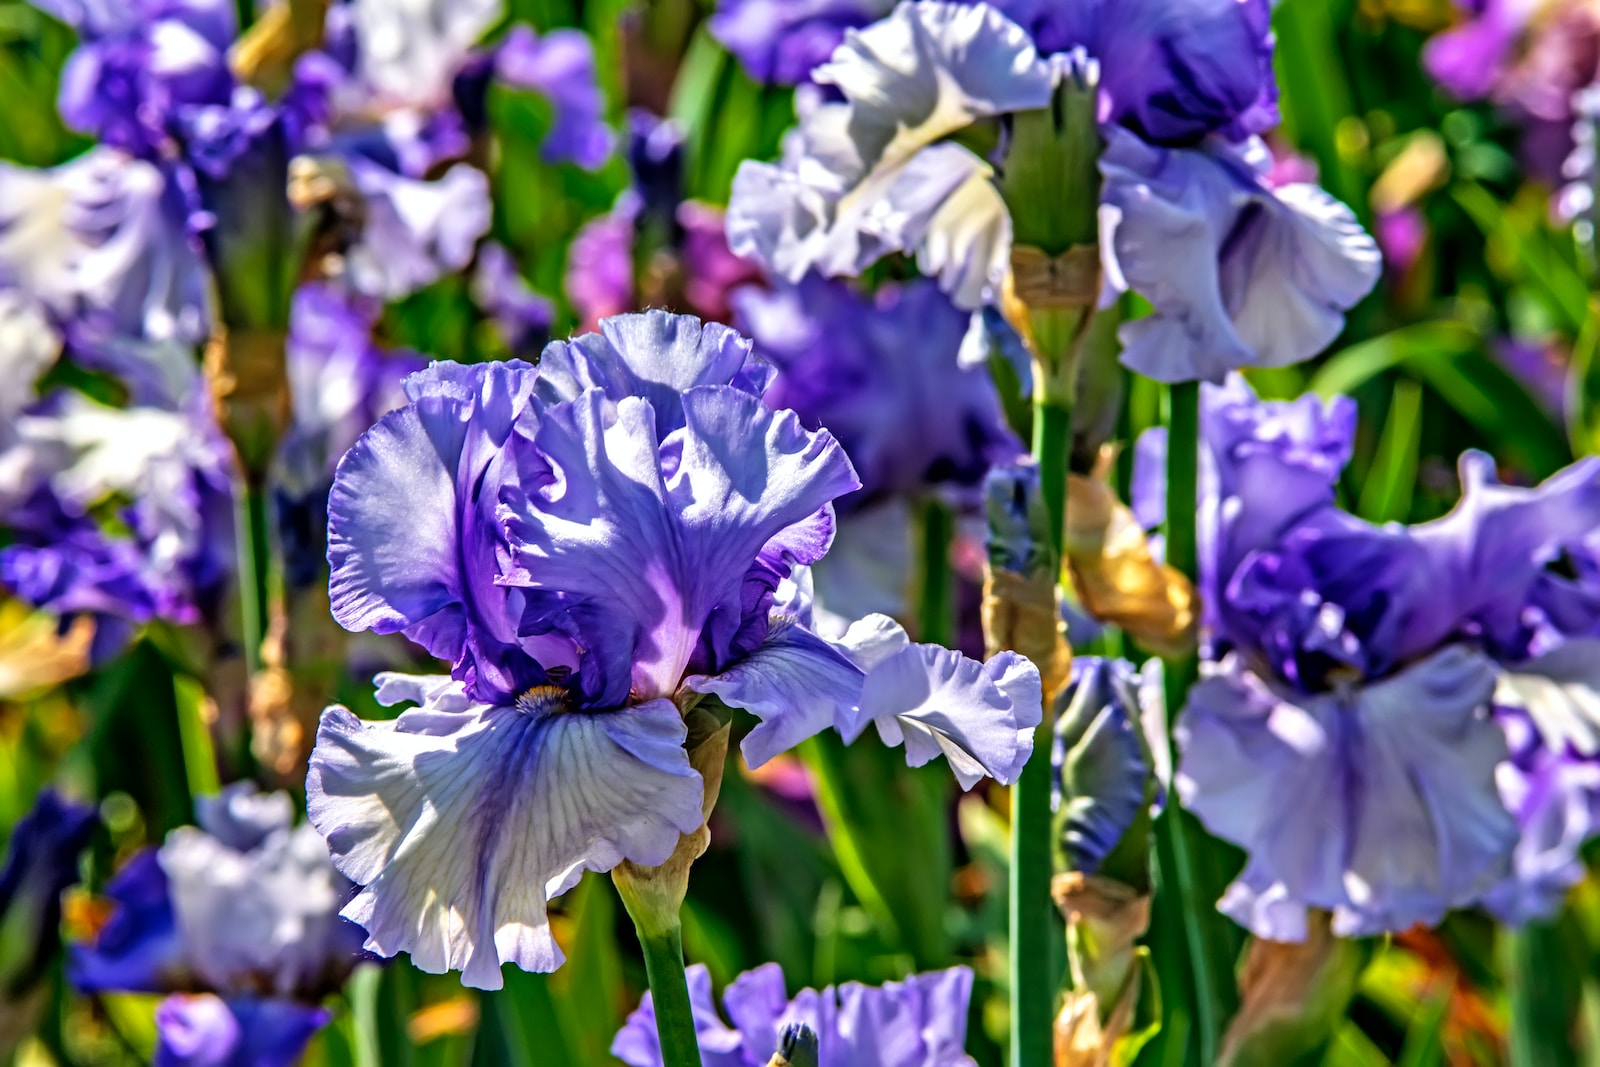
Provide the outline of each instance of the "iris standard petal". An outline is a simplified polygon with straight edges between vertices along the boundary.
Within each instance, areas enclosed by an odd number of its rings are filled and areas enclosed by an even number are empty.
[[[1039,58],[1029,34],[999,11],[986,4],[923,2],[901,3],[889,16],[862,30],[850,31],[830,61],[812,73],[815,81],[836,86],[851,104],[850,133],[860,161],[868,167],[882,157],[903,157],[984,117],[1046,106],[1054,84],[1050,67]]]
[[[549,929],[546,901],[573,885],[584,870],[608,870],[626,858],[646,866],[664,863],[682,835],[702,825],[702,781],[687,761],[683,720],[671,701],[653,701],[623,710],[595,713],[565,711],[559,690],[535,691],[513,706],[470,705],[461,711],[458,688],[448,711],[424,705],[388,722],[363,722],[341,707],[325,711],[307,780],[310,821],[326,836],[336,866],[364,889],[343,913],[368,931],[367,948],[383,956],[409,951],[414,965],[431,974],[459,968],[465,985],[499,989],[503,962],[536,971],[553,971],[564,958]]]
[[[1507,756],[1506,738],[1486,714],[1494,685],[1494,666],[1484,656],[1453,645],[1385,681],[1319,696],[1294,696],[1271,687],[1230,660],[1192,690],[1176,731],[1182,757],[1175,782],[1184,803],[1213,833],[1246,849],[1248,864],[1223,901],[1223,910],[1261,936],[1279,940],[1303,940],[1307,908],[1332,910],[1337,934],[1363,936],[1439,921],[1447,910],[1472,904],[1506,873],[1518,834],[1516,821],[1500,802],[1494,770]]]
[[[730,327],[689,316],[654,310],[608,318],[599,323],[599,332],[586,334],[569,341],[554,341],[545,347],[539,362],[539,395],[548,405],[574,399],[587,389],[600,388],[614,402],[632,396],[648,400],[655,414],[656,432],[662,437],[683,425],[682,393],[698,385],[730,385],[758,393],[767,371],[752,355],[752,343]]]
[[[1009,263],[1010,219],[991,181],[993,167],[960,144],[938,141],[980,118],[1044,106],[1050,99],[1054,76],[1022,29],[986,4],[902,3],[890,16],[861,31],[850,33],[831,61],[816,72],[817,81],[837,85],[847,102],[809,107],[789,139],[780,165],[745,162],[736,176],[727,218],[729,246],[737,255],[755,258],[788,282],[798,282],[809,269],[827,276],[854,275],[886,253],[915,253],[924,272],[935,275],[959,306],[971,309],[995,298]]]
[[[829,434],[806,432],[791,412],[774,413],[750,394],[725,386],[700,386],[682,394],[685,426],[661,439],[650,403],[632,396],[612,404],[599,389],[546,411],[534,441],[556,472],[553,481],[508,509],[508,526],[517,562],[508,580],[523,590],[529,606],[523,627],[583,634],[585,696],[592,706],[617,706],[632,691],[646,698],[673,693],[690,661],[704,662],[712,674],[723,666],[743,625],[745,576],[772,538],[815,515],[827,502],[859,485],[842,450]]]
[[[999,7],[1029,31],[1045,54],[1082,47],[1099,63],[1102,119],[1126,126],[1148,142],[1169,145],[1192,144],[1215,132],[1236,139],[1277,125],[1277,89],[1272,66],[1273,43],[1270,0],[1088,0],[1064,4],[1051,0],[1001,0]]]

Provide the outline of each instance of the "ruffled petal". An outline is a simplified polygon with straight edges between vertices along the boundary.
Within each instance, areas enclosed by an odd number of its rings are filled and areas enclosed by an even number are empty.
[[[630,396],[648,400],[655,414],[656,431],[661,437],[684,425],[682,395],[689,388],[705,385],[730,385],[758,395],[764,367],[753,357],[751,342],[729,327],[689,316],[654,310],[608,318],[599,323],[599,332],[548,344],[540,357],[539,395],[548,405],[575,399],[588,388],[600,388],[614,402]]]
[[[1040,59],[1027,32],[988,4],[901,3],[888,17],[862,30],[850,31],[830,61],[813,72],[813,81],[836,86],[852,106],[850,129],[860,160],[868,166],[881,157],[907,155],[984,117],[1044,107],[1049,101],[1054,81],[1049,66]]]
[[[1472,623],[1494,656],[1519,659],[1531,640],[1524,612],[1546,569],[1566,546],[1576,546],[1600,525],[1600,457],[1588,457],[1562,470],[1534,489],[1499,485],[1492,456],[1471,450],[1460,457],[1461,499],[1449,515],[1414,528],[1414,538],[1430,560],[1433,599],[1428,617],[1434,628],[1445,632]]]
[[[1120,331],[1125,366],[1161,381],[1221,380],[1228,371],[1249,366],[1282,366],[1309,358],[1330,343],[1342,329],[1344,313],[1373,287],[1381,270],[1381,254],[1347,208],[1311,185],[1269,189],[1238,149],[1214,143],[1202,150],[1156,149],[1113,127],[1100,166],[1106,180],[1102,209],[1102,245],[1112,283],[1133,289],[1152,303],[1155,313],[1127,324]]]
[[[904,743],[908,765],[920,766],[943,754],[965,790],[987,775],[1006,785],[1014,782],[1033,750],[1034,729],[1042,719],[1042,691],[1038,669],[1018,654],[1004,651],[984,664],[938,645],[910,644],[891,619],[871,617],[852,626],[840,643],[865,672],[859,704],[842,716],[837,725],[847,741],[856,739],[869,722],[876,724],[883,740],[892,747]]]
[[[822,1039],[823,1054],[834,1053],[829,1062],[887,1067],[974,1067],[975,1061],[965,1053],[968,1010],[974,976],[968,968],[958,967],[942,971],[910,975],[902,982],[890,982],[876,988],[849,981],[838,987],[837,1032]]]
[[[549,642],[529,643],[517,639],[513,595],[496,583],[500,573],[496,510],[500,488],[515,473],[505,446],[517,424],[534,422],[534,369],[519,360],[469,366],[439,363],[405,380],[412,404],[386,415],[355,444],[338,466],[328,505],[328,549],[331,611],[346,629],[404,634],[438,657],[455,662],[457,677],[470,678],[484,697],[510,696],[545,679],[540,668],[574,664],[575,653]]]
[[[584,870],[606,871],[625,859],[652,866],[666,861],[680,837],[702,825],[702,783],[683,749],[686,731],[676,707],[665,699],[604,713],[570,712],[557,703],[560,693],[532,694],[517,706],[470,705],[461,711],[459,689],[446,710],[424,705],[390,722],[362,722],[340,706],[325,711],[307,779],[309,819],[326,838],[336,866],[364,889],[343,913],[368,931],[367,949],[386,956],[409,951],[416,966],[432,974],[460,968],[465,985],[499,989],[503,962],[540,972],[554,970],[564,958],[547,924],[546,901],[573,885]]]
[[[1495,781],[1496,766],[1507,757],[1506,737],[1486,715],[1496,673],[1488,659],[1459,647],[1450,647],[1390,679],[1341,694],[1294,698],[1270,688],[1230,660],[1192,690],[1176,731],[1182,757],[1175,782],[1185,805],[1215,834],[1247,850],[1248,864],[1221,904],[1226,912],[1260,936],[1280,940],[1303,940],[1308,907],[1333,911],[1335,932],[1347,937],[1401,931],[1418,922],[1435,924],[1448,909],[1470,905],[1506,873],[1518,834],[1516,821],[1502,804]]]
[[[632,692],[648,697],[671,694],[691,661],[705,662],[713,674],[725,664],[745,618],[745,576],[772,538],[815,515],[827,502],[859,485],[842,450],[827,432],[807,433],[791,412],[775,413],[747,393],[725,386],[700,386],[681,395],[686,426],[659,440],[650,403],[633,396],[612,404],[598,388],[546,412],[534,442],[557,472],[549,485],[508,505],[508,528],[516,550],[516,568],[508,577],[527,597],[526,631],[556,630],[584,635],[584,693],[591,706],[617,706]]]
[[[693,691],[714,694],[730,706],[744,709],[762,721],[741,742],[741,751],[750,767],[757,767],[831,726],[860,700],[864,673],[827,642],[797,624],[774,626],[763,645],[719,675],[688,677],[684,684]]]

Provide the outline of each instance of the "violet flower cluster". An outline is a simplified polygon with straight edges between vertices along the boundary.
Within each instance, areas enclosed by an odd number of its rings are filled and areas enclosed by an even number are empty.
[[[685,710],[710,696],[757,717],[741,748],[752,767],[831,726],[852,740],[872,724],[916,766],[943,754],[964,787],[986,776],[1013,782],[1030,753],[1042,703],[1037,669],[1011,652],[981,664],[939,646],[915,644],[887,617],[862,619],[836,644],[812,632],[802,569],[824,556],[834,533],[833,501],[861,484],[836,439],[761,401],[770,373],[732,329],[655,311],[608,319],[600,332],[547,347],[537,368],[516,361],[469,366],[438,362],[404,382],[410,404],[378,420],[340,464],[328,510],[333,614],[348,629],[404,634],[452,666],[449,676],[379,675],[379,702],[417,704],[390,722],[364,722],[338,706],[324,713],[308,777],[309,811],[341,871],[364,888],[343,913],[368,930],[367,948],[383,956],[405,951],[423,971],[462,970],[466,985],[499,988],[503,963],[548,972],[563,962],[545,908],[588,870],[608,871],[623,860],[658,866],[703,822],[703,785],[685,750]]]
[[[1181,758],[1174,781],[1181,799],[1213,833],[1246,849],[1249,861],[1219,906],[1256,934],[1278,940],[1304,939],[1309,909],[1331,911],[1335,934],[1358,936],[1436,923],[1451,909],[1481,904],[1509,923],[1547,914],[1582,872],[1577,851],[1600,815],[1594,664],[1596,624],[1592,532],[1600,522],[1600,460],[1584,459],[1531,489],[1500,485],[1489,456],[1470,451],[1461,460],[1462,498],[1448,516],[1415,526],[1371,525],[1337,508],[1333,487],[1353,447],[1354,407],[1348,399],[1262,402],[1236,377],[1202,394],[1201,589],[1207,605],[1208,671],[1190,695],[1176,726]],[[1135,500],[1146,523],[1158,519],[1161,439],[1142,441]]]
[[[259,794],[247,783],[196,802],[199,826],[176,829],[159,848],[138,853],[113,879],[106,890],[114,909],[92,944],[72,948],[67,977],[82,992],[124,991],[169,994],[156,1011],[157,1063],[171,1065],[244,1065],[286,1067],[298,1061],[308,1041],[332,1016],[320,1002],[339,987],[363,958],[360,930],[337,914],[354,889],[330,864],[327,847],[312,826],[292,826],[293,806],[288,793]]]
[[[709,972],[701,964],[687,968],[689,994],[705,1067],[768,1067],[786,1030],[799,1024],[808,1027],[817,1038],[817,1067],[972,1067],[976,1062],[963,1051],[974,974],[964,966],[910,977],[875,988],[852,982],[818,991],[806,988],[791,999],[786,992],[784,975],[778,964],[767,964],[738,976],[724,991],[722,1003],[731,1027],[717,1014]],[[663,1067],[652,997],[648,992],[612,1044],[612,1054],[630,1067]]]
[[[811,78],[844,98],[836,103],[800,96],[800,125],[787,136],[779,163],[745,162],[735,180],[728,218],[729,246],[792,283],[807,274],[855,275],[887,254],[908,254],[965,309],[998,305],[1011,273],[1013,210],[1044,211],[1045,204],[1009,205],[995,182],[1007,166],[1004,135],[992,159],[961,142],[966,132],[1049,106],[1065,80],[1098,90],[1104,188],[1099,192],[1105,300],[1129,288],[1150,302],[1154,313],[1121,327],[1124,365],[1160,381],[1219,380],[1231,368],[1296,363],[1323,349],[1342,330],[1343,314],[1373,287],[1381,264],[1377,248],[1346,207],[1312,184],[1269,184],[1270,157],[1258,136],[1278,121],[1267,0],[1144,0],[1064,5],[1009,2],[995,6],[914,0],[864,29],[852,32]]]
[[[335,247],[330,280],[303,285],[288,308],[287,375],[293,416],[275,464],[273,488],[292,586],[315,581],[324,555],[325,500],[335,463],[367,425],[402,399],[398,381],[423,365],[417,356],[383,351],[372,338],[383,305],[453,272],[474,269],[472,292],[511,348],[538,349],[551,312],[521,279],[504,248],[482,240],[489,227],[488,179],[465,159],[486,125],[485,96],[491,82],[547,94],[556,104],[546,157],[598,167],[611,149],[587,38],[566,29],[540,37],[520,25],[488,49],[477,43],[502,15],[499,3],[402,5],[366,0],[331,5],[321,47],[298,58],[284,92],[271,98],[234,72],[237,29],[233,5],[205,0],[147,0],[121,6],[60,1],[39,5],[74,28],[81,39],[62,76],[62,119],[101,142],[81,157],[47,170],[0,164],[0,352],[6,368],[0,437],[0,522],[11,534],[0,560],[0,585],[34,606],[97,618],[96,658],[113,655],[137,626],[152,621],[215,624],[233,568],[235,457],[215,421],[197,350],[222,322],[271,329],[260,302],[278,266],[265,253],[297,239],[303,224],[288,211],[291,157],[301,157],[361,198],[360,224]],[[112,378],[127,401],[122,407],[39,382],[59,360]]]

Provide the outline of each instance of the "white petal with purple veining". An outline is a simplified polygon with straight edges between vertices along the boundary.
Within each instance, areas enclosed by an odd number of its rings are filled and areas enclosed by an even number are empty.
[[[665,862],[681,835],[701,825],[702,782],[684,752],[685,728],[676,706],[664,699],[609,713],[562,711],[551,694],[534,694],[513,707],[466,706],[456,697],[443,710],[423,706],[388,722],[363,722],[339,706],[325,711],[307,783],[309,817],[327,839],[336,867],[365,888],[343,913],[369,932],[368,949],[383,955],[409,952],[415,965],[431,974],[460,968],[467,986],[498,989],[502,962],[537,971],[554,970],[564,958],[548,927],[547,900],[573,885],[584,870],[607,871],[626,858],[648,866]],[[398,695],[401,683],[389,680],[389,694]]]

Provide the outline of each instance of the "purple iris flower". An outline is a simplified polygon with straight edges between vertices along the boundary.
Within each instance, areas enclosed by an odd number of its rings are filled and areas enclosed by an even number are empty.
[[[20,1001],[44,978],[46,968],[60,948],[61,893],[79,881],[79,858],[99,824],[93,808],[63,798],[50,788],[40,792],[32,808],[11,830],[0,871],[0,919],[15,942],[9,941],[5,969],[0,974],[0,996],[13,1003]],[[10,1013],[0,1008],[0,1017]]]
[[[296,76],[308,86],[328,86],[332,144],[345,155],[357,152],[415,179],[468,153],[472,138],[487,127],[486,96],[492,83],[538,92],[551,100],[556,116],[543,148],[550,161],[571,161],[593,170],[610,155],[613,134],[603,122],[604,98],[599,88],[591,41],[579,31],[562,29],[539,35],[526,25],[517,25],[499,42],[483,48],[479,41],[504,16],[503,0],[428,0],[422,3],[395,3],[390,0],[351,0],[330,6],[323,49],[301,59]]]
[[[977,486],[991,465],[1016,458],[1026,450],[1007,424],[1001,402],[985,367],[962,367],[957,356],[969,321],[930,280],[885,286],[872,295],[863,295],[847,284],[809,276],[796,286],[766,291],[749,287],[735,295],[740,321],[755,343],[757,353],[776,367],[777,375],[765,396],[771,407],[793,409],[808,426],[826,427],[844,446],[863,484],[860,494],[846,499],[856,507],[878,497],[916,492],[935,485]]]
[[[1559,655],[1563,639],[1539,605],[1553,581],[1546,568],[1600,523],[1600,461],[1581,461],[1532,490],[1499,485],[1487,456],[1472,452],[1462,458],[1463,499],[1449,516],[1417,526],[1373,526],[1337,509],[1330,488],[1348,454],[1350,423],[1310,401],[1267,405],[1234,384],[1203,392],[1203,425],[1212,473],[1202,507],[1206,585],[1217,599],[1206,621],[1216,663],[1192,693],[1176,727],[1182,758],[1175,782],[1181,797],[1212,832],[1247,849],[1249,861],[1220,906],[1255,933],[1280,940],[1303,939],[1308,907],[1332,911],[1335,933],[1358,936],[1438,921],[1447,910],[1522,892],[1521,875],[1538,880],[1540,837],[1548,832],[1527,776],[1544,773],[1565,745],[1548,722],[1577,737],[1589,728],[1582,708],[1593,692],[1590,675]],[[1517,708],[1538,722],[1545,753],[1507,749],[1508,717]],[[1307,801],[1289,807],[1271,801],[1292,790]]]
[[[74,987],[87,992],[124,991],[173,994],[157,1009],[158,1064],[287,1067],[297,1061],[310,1037],[332,1016],[319,1002],[340,987],[355,965],[363,960],[360,930],[337,914],[354,890],[331,866],[326,845],[310,825],[292,826],[293,808],[288,794],[259,794],[245,782],[196,803],[200,826],[175,829],[160,848],[141,852],[113,878],[106,891],[116,909],[93,943],[73,949],[67,973]]]
[[[185,625],[213,618],[233,564],[232,453],[197,396],[185,411],[106,407],[75,393],[58,393],[16,420],[17,443],[0,456],[6,466],[23,469],[25,492],[3,494],[12,501],[0,518],[13,532],[14,541],[0,552],[0,583],[28,603],[66,615],[86,613],[97,617],[96,660],[115,652],[133,627],[157,617]],[[120,519],[115,528],[103,525],[95,513],[109,506]]]
[[[384,956],[407,950],[423,971],[462,969],[466,985],[498,988],[502,963],[550,971],[564,958],[550,933],[545,905],[589,870],[608,871],[623,859],[654,866],[702,822],[702,783],[686,757],[683,711],[708,693],[761,719],[742,744],[752,766],[833,725],[850,739],[872,724],[916,766],[944,754],[965,786],[986,774],[1011,782],[1027,757],[1041,705],[1037,671],[1010,653],[980,665],[944,648],[912,644],[889,619],[866,620],[836,646],[815,635],[782,585],[824,554],[832,537],[832,501],[860,484],[837,441],[760,401],[769,374],[750,360],[750,343],[727,328],[656,312],[608,319],[599,333],[548,346],[537,369],[515,361],[473,366],[438,363],[405,382],[411,403],[379,420],[341,462],[329,504],[332,612],[347,629],[403,633],[452,665],[451,677],[379,676],[379,702],[419,704],[391,722],[363,722],[337,706],[324,714],[308,777],[309,810],[341,870],[365,888],[344,913],[369,931],[368,948]]]
[[[1123,364],[1158,381],[1221,380],[1231,368],[1281,366],[1303,361],[1326,347],[1342,330],[1344,313],[1374,287],[1382,266],[1380,250],[1347,207],[1313,184],[1267,185],[1272,158],[1259,139],[1236,146],[1215,139],[1199,150],[1155,148],[1124,131],[1112,129],[1100,166],[1106,181],[1102,202],[1103,244],[1110,287],[1138,291],[1152,304],[1153,314],[1122,326]]]
[[[1346,311],[1375,285],[1382,256],[1347,208],[1313,185],[1268,183],[1269,155],[1254,134],[1277,121],[1265,0],[1137,0],[1117,3],[972,5],[922,0],[900,4],[889,16],[849,36],[812,77],[842,95],[840,102],[799,101],[800,120],[775,164],[746,161],[735,178],[728,216],[729,246],[792,284],[813,271],[826,276],[854,276],[885,255],[907,254],[965,310],[997,305],[1011,271],[1012,209],[996,184],[996,164],[953,138],[965,128],[1048,106],[1065,78],[1100,84],[1103,138],[1102,257],[1108,293],[1130,288],[1149,299],[1154,313],[1123,327],[1124,364],[1159,381],[1220,380],[1231,367],[1282,365],[1308,358],[1339,334]]]
[[[995,6],[1028,31],[1044,55],[1082,49],[1100,65],[1101,121],[1122,125],[1148,143],[1169,146],[1194,145],[1213,133],[1238,141],[1279,124],[1269,0],[1081,0],[1065,4],[1051,0],[998,0]]]
[[[874,295],[863,295],[848,284],[811,275],[796,286],[739,289],[733,296],[739,322],[778,373],[764,396],[770,407],[793,409],[807,427],[825,427],[842,443],[862,482],[862,489],[839,500],[837,538],[827,557],[812,564],[816,609],[824,631],[835,636],[866,613],[905,616],[913,569],[912,511],[921,498],[934,493],[975,512],[977,489],[990,466],[1017,458],[1026,450],[1010,429],[987,367],[963,366],[958,354],[971,317],[956,308],[931,280],[884,286]]]
[[[809,80],[814,69],[824,63],[844,39],[848,30],[863,27],[890,13],[896,0],[720,0],[709,24],[712,35],[739,60],[749,77],[762,84],[797,85]]]
[[[804,989],[790,999],[780,965],[769,963],[738,976],[724,991],[722,1002],[728,1022],[716,1010],[709,972],[700,964],[688,968],[690,999],[705,1067],[765,1067],[771,1059],[787,1026],[804,1023],[818,1036],[818,1067],[971,1067],[976,1062],[963,1051],[973,975],[965,966],[910,976],[903,981],[872,987],[853,982],[820,990]],[[648,992],[613,1042],[611,1053],[630,1067],[662,1067],[652,996]]]
[[[63,71],[59,105],[62,116],[70,126],[96,136],[101,142],[136,156],[157,159],[170,141],[174,127],[205,108],[228,108],[236,85],[226,59],[237,32],[234,7],[225,0],[134,0],[128,4],[98,0],[39,0],[36,6],[76,29],[81,40]]]
[[[106,147],[96,147],[73,161],[46,170],[0,164],[0,289],[22,290],[49,310],[54,324],[76,345],[92,350],[107,349],[124,340],[192,345],[204,340],[210,329],[206,268],[199,246],[188,229],[187,198],[170,171]]]

